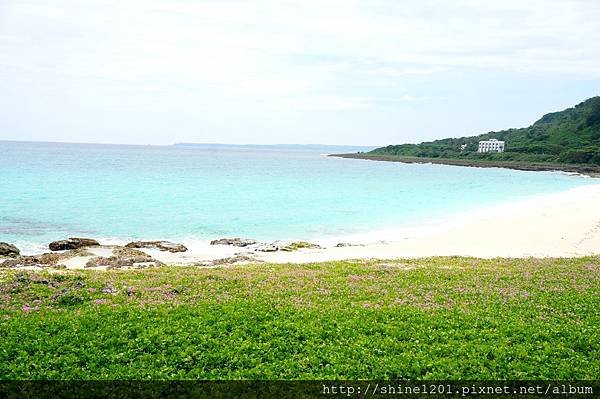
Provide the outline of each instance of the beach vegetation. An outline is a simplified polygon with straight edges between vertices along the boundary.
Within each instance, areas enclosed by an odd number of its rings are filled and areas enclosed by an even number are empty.
[[[474,380],[527,379],[580,380],[597,378],[600,373],[600,257],[568,259],[489,259],[441,257],[386,261],[346,261],[311,264],[256,264],[210,268],[161,266],[139,270],[55,270],[27,271],[3,268],[0,273],[0,379],[455,379]]]

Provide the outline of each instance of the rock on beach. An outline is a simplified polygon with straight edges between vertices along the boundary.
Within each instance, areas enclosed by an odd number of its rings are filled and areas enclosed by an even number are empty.
[[[185,252],[189,249],[182,244],[166,241],[135,241],[129,243],[124,247],[129,248],[140,248],[157,249],[161,251],[167,251],[173,253],[181,252]]]
[[[17,257],[20,253],[20,251],[15,245],[4,242],[0,242],[0,256],[13,257]]]
[[[100,245],[98,241],[88,238],[77,238],[73,237],[65,240],[54,241],[49,244],[49,249],[52,251],[70,250],[82,248],[87,247]]]
[[[220,239],[214,240],[209,243],[212,245],[229,245],[239,247],[245,247],[251,245],[253,245],[257,243],[257,241],[252,239],[232,238],[222,238]]]

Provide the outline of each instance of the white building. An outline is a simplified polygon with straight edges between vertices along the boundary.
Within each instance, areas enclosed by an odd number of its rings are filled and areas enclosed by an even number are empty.
[[[492,152],[502,152],[504,151],[505,143],[504,141],[499,141],[495,139],[489,139],[491,140],[479,141],[478,151],[479,153]]]

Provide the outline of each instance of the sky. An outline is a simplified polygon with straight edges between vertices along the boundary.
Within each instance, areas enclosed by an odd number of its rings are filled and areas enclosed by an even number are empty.
[[[564,109],[600,93],[600,3],[596,0],[421,0],[417,2],[390,0],[257,0],[179,1],[175,0],[29,1],[0,0],[0,139],[161,145],[180,142],[257,144],[308,143],[359,145],[384,145],[472,135],[506,128],[527,126],[546,113]]]

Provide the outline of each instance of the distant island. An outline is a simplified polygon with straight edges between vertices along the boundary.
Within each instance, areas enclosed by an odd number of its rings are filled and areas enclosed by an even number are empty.
[[[340,157],[413,163],[437,163],[464,166],[491,167],[504,167],[525,170],[560,170],[600,176],[600,96],[596,96],[566,110],[547,114],[529,127],[492,132],[470,137],[449,138],[415,144],[392,145],[381,147],[365,153],[335,154]],[[503,151],[479,152],[480,142],[490,140],[504,141],[505,145]]]
[[[256,149],[278,150],[312,151],[319,151],[323,150],[328,151],[369,151],[375,148],[375,146],[340,145],[320,144],[233,144],[211,143],[176,143],[171,146],[178,148],[205,149],[243,149],[258,150]]]

